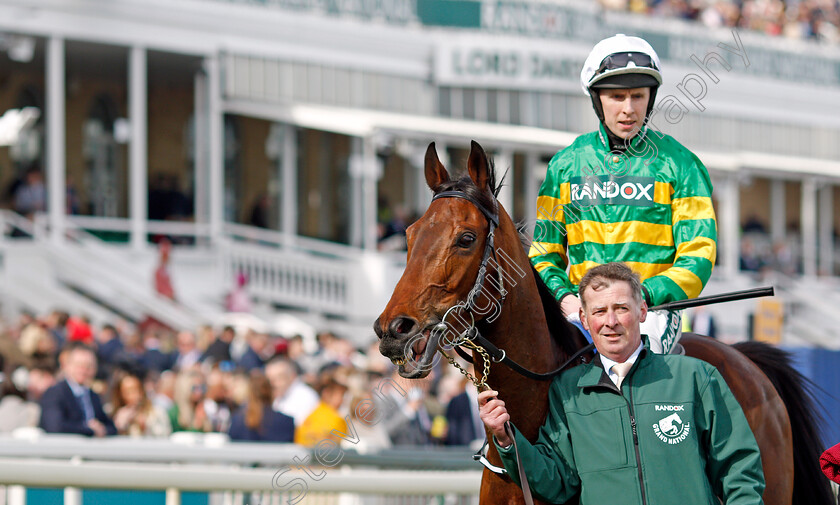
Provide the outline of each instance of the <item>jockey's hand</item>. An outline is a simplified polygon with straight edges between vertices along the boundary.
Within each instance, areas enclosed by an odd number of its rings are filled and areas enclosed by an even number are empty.
[[[567,319],[574,320],[579,320],[579,314],[582,306],[579,297],[572,294],[562,298],[560,305],[562,313]]]
[[[505,423],[509,421],[510,417],[505,407],[505,403],[501,400],[497,398],[499,392],[492,390],[486,390],[478,394],[479,412],[480,418],[496,439],[500,447],[505,448],[509,446],[512,442],[505,430]]]

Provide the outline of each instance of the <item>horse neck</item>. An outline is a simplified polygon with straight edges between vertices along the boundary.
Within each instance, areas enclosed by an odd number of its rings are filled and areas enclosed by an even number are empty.
[[[508,292],[499,316],[493,323],[483,325],[482,332],[488,339],[504,350],[509,357],[527,369],[537,372],[547,372],[556,368],[560,361],[561,350],[549,331],[535,279],[531,271],[530,262],[519,241],[518,235],[514,232],[513,238],[504,233],[498,247],[506,252],[517,267],[517,274],[508,276],[516,279],[514,286],[505,286]],[[503,364],[494,362],[490,367],[489,386],[499,391],[499,396],[505,401],[514,423],[521,432],[530,438],[534,435],[543,421],[547,407],[547,395],[550,381],[537,381],[524,377]],[[517,275],[524,272],[524,276]]]

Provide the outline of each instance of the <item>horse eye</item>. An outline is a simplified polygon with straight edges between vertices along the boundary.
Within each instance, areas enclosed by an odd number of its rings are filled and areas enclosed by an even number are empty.
[[[467,248],[471,247],[476,240],[476,236],[471,233],[466,233],[461,235],[458,240],[456,246],[463,248]]]

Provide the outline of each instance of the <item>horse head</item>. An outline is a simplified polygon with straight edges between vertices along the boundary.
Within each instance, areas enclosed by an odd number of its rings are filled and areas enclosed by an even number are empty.
[[[483,317],[476,308],[500,309],[498,300],[504,297],[504,289],[494,280],[498,269],[493,261],[488,262],[489,252],[493,257],[507,238],[494,231],[503,220],[507,236],[512,229],[516,246],[522,252],[513,223],[495,199],[495,172],[485,152],[478,143],[473,141],[467,167],[468,175],[453,180],[439,159],[433,143],[429,145],[425,157],[425,179],[435,196],[424,215],[407,229],[408,256],[405,271],[385,309],[373,325],[380,340],[379,348],[381,353],[399,366],[399,374],[407,378],[421,378],[428,375],[439,345],[451,342],[452,336]]]

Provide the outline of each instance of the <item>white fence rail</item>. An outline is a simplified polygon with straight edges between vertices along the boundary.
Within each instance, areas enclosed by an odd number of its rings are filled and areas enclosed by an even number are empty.
[[[281,473],[276,469],[261,469],[199,465],[182,466],[178,465],[111,462],[87,462],[44,460],[27,460],[0,458],[0,484],[34,487],[148,490],[211,491],[278,491],[299,479],[305,483],[309,492],[399,495],[477,494],[480,486],[481,471],[445,472],[428,472],[362,469],[354,470],[324,470],[325,474],[319,479],[312,478],[312,474],[299,470]]]
[[[64,505],[80,505],[83,501],[83,490],[165,491],[165,505],[179,505],[183,492],[207,492],[210,505],[269,504],[335,505],[401,505],[474,504],[480,487],[481,467],[470,460],[469,450],[394,449],[374,454],[359,454],[347,449],[335,468],[319,466],[306,448],[291,444],[229,443],[223,435],[182,434],[172,439],[136,439],[125,437],[98,439],[66,435],[46,435],[33,430],[20,437],[0,436],[0,505],[26,505],[27,488],[63,488]]]

